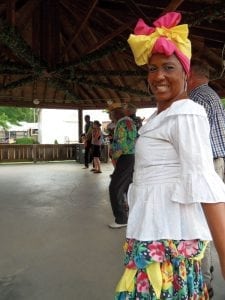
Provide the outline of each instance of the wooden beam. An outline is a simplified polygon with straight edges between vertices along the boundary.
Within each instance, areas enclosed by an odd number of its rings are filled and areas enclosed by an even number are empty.
[[[172,0],[163,11],[162,14],[164,14],[168,12],[175,11],[176,11],[179,6],[185,1],[183,0]]]
[[[82,109],[78,109],[78,136],[80,137],[83,132],[83,111]]]
[[[72,45],[80,34],[80,33],[83,29],[86,24],[92,13],[95,8],[95,7],[98,2],[98,0],[93,0],[93,1],[89,9],[88,8],[88,12],[84,19],[79,26],[78,30],[75,32],[69,43],[64,50],[63,57],[65,57],[65,56],[70,49]]]
[[[40,18],[36,11],[33,11],[32,16],[32,49],[35,54],[40,57],[41,53],[40,52],[40,35],[41,37],[40,28]],[[21,19],[23,19],[22,17]]]
[[[51,69],[55,68],[56,64],[59,63],[60,53],[60,34],[59,11],[58,9],[59,5],[59,0],[46,0],[41,2],[40,17],[40,53],[42,58],[48,63],[48,67]]]
[[[142,9],[140,9],[138,5],[132,0],[126,0],[126,4],[129,6],[130,10],[134,12],[136,16],[137,14],[139,18],[143,18],[144,20],[148,20],[148,16],[144,13]]]
[[[7,0],[6,7],[6,15],[7,15],[6,17],[9,24],[14,27],[15,25],[16,20],[15,13],[15,0]]]
[[[117,36],[122,33],[129,28],[130,28],[131,24],[127,23],[129,24],[124,24],[118,28],[119,29],[113,31],[113,33],[111,33],[108,35],[104,36],[104,38],[93,46],[85,51],[84,50],[85,54],[88,54],[93,52],[102,47],[106,44],[111,40]],[[133,22],[132,23],[133,25]]]
[[[34,0],[30,1],[27,1],[18,11],[18,8],[16,14],[23,17],[18,17],[16,20],[16,26],[19,30],[21,32],[25,29],[30,26],[30,23],[31,19],[36,15],[34,14],[38,15],[37,12],[38,10],[39,12],[40,0]],[[39,19],[38,20],[39,22]]]

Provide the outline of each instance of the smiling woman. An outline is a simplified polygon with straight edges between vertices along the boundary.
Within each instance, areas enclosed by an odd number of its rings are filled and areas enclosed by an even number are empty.
[[[149,70],[148,77],[148,81],[150,88],[152,92],[155,96],[157,102],[158,112],[159,113],[167,108],[175,101],[182,99],[187,98],[187,76],[181,64],[174,54],[168,57],[162,54],[153,54],[149,60],[148,68]]]
[[[139,136],[135,148],[135,165],[133,179],[128,192],[129,216],[128,220],[125,249],[125,271],[116,289],[115,299],[159,299],[163,300],[194,299],[208,300],[209,296],[201,271],[201,263],[207,244],[213,237],[220,259],[222,271],[225,279],[225,242],[222,233],[225,229],[225,204],[225,186],[214,170],[212,152],[209,137],[209,126],[207,116],[203,107],[195,103],[187,97],[187,76],[190,67],[191,47],[188,35],[187,25],[177,26],[181,18],[181,14],[171,12],[161,17],[152,24],[156,27],[148,27],[143,21],[139,21],[135,29],[135,34],[130,36],[128,41],[134,54],[137,65],[148,64],[148,82],[156,100],[157,109],[146,123],[139,131]],[[221,233],[215,228],[222,228]]]

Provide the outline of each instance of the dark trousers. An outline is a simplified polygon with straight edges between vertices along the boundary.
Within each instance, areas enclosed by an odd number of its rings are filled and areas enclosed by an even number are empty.
[[[89,167],[89,164],[92,160],[93,159],[92,154],[92,146],[91,142],[87,142],[86,146],[85,146],[84,161],[84,165],[87,167]]]
[[[123,224],[127,223],[127,208],[125,204],[125,199],[124,195],[127,193],[129,185],[132,181],[133,172],[134,164],[134,156],[133,154],[130,154],[126,155],[122,155],[118,160],[115,167],[114,171],[112,175],[111,180],[109,187],[109,193],[112,210],[115,218],[115,222],[119,224]]]

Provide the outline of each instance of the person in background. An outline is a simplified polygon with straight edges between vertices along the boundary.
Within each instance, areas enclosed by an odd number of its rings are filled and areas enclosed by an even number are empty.
[[[225,112],[221,102],[220,98],[216,92],[208,85],[210,76],[209,65],[205,61],[198,59],[192,59],[191,64],[190,74],[188,80],[188,85],[189,97],[195,102],[201,105],[205,108],[208,117],[210,128],[210,138],[213,155],[214,168],[223,181],[224,179],[224,169],[225,147]],[[208,288],[210,296],[211,298],[213,296],[212,277],[212,273],[213,269],[212,264],[212,260],[210,248],[210,243],[209,243],[206,250],[204,258],[202,262],[202,266],[203,276]]]
[[[225,147],[225,112],[219,96],[208,84],[209,82],[209,66],[206,62],[199,59],[193,59],[191,62],[191,68],[189,77],[188,81],[188,85],[189,97],[195,102],[201,105],[205,108],[208,118],[210,126],[210,138],[213,154],[215,168],[222,180],[224,177],[224,169]]]
[[[148,82],[157,104],[157,110],[140,129],[135,148],[135,164],[132,182],[129,187],[128,194],[129,214],[126,235],[127,239],[124,247],[125,253],[125,271],[116,288],[115,299],[138,299],[165,300],[194,299],[209,300],[208,291],[201,272],[201,261],[207,244],[213,237],[220,261],[222,273],[225,280],[225,241],[224,237],[225,227],[225,186],[214,169],[212,153],[209,136],[209,125],[206,113],[203,107],[189,99],[187,95],[187,80],[190,68],[191,44],[188,38],[188,26],[184,24],[180,26],[181,14],[176,12],[169,12],[158,19],[153,23],[154,27],[147,26],[141,18],[138,22],[133,33],[129,37],[128,42],[134,55],[136,64],[141,65],[148,64]]]
[[[93,123],[92,136],[93,162],[94,164],[93,173],[102,173],[101,168],[100,155],[101,157],[101,147],[103,139],[103,135],[101,129],[101,125],[99,121],[95,120]]]
[[[109,142],[109,156],[113,165],[114,168],[115,166],[115,162],[112,158],[111,150],[111,146],[113,142],[114,132],[116,126],[116,122],[115,119],[114,121],[111,113],[109,110],[109,117],[111,121],[107,126],[107,135]]]
[[[134,122],[136,126],[137,130],[137,131],[141,128],[143,120],[140,117],[136,116],[136,112],[137,110],[135,106],[131,103],[127,103],[125,107],[126,115],[130,117]]]
[[[85,133],[82,133],[79,140],[80,143],[85,143],[86,137]]]
[[[111,181],[109,187],[109,193],[111,205],[115,221],[108,225],[111,229],[117,228],[121,228],[127,226],[127,208],[125,200],[126,192],[127,194],[128,187],[132,180],[133,169],[134,165],[134,151],[137,134],[136,126],[131,118],[126,116],[124,109],[120,103],[113,103],[109,108],[110,113],[113,121],[115,119],[116,125],[114,132],[113,141],[111,145],[111,151],[112,159],[114,162],[114,170],[111,176]]]
[[[84,169],[85,169],[89,168],[89,164],[92,160],[92,155],[91,151],[92,143],[91,145],[92,137],[92,128],[93,124],[90,120],[90,115],[85,115],[84,120],[85,118],[85,141],[84,146],[85,144],[84,162]]]

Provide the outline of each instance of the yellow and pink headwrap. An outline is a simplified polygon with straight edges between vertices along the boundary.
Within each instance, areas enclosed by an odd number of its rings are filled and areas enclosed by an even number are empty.
[[[134,34],[130,34],[128,41],[134,56],[137,65],[143,65],[147,64],[150,56],[155,53],[159,53],[164,54],[168,56],[175,54],[181,63],[186,73],[189,73],[190,66],[191,52],[191,43],[188,37],[188,25],[184,24],[176,26],[180,22],[181,18],[181,14],[176,12],[169,12],[158,19],[152,24],[156,27],[150,27],[141,19],[139,19],[136,26],[134,30]]]

